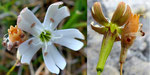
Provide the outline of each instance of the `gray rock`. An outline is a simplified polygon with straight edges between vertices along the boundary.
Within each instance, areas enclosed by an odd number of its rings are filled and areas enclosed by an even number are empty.
[[[104,71],[103,71],[102,75],[119,75],[120,74],[118,70],[116,70],[118,69],[114,67],[109,65],[105,65]]]
[[[150,35],[149,35],[147,36],[145,41],[147,42],[147,46],[145,50],[143,52],[144,56],[148,59],[146,60],[150,62]]]
[[[150,70],[149,72],[150,67],[150,63],[146,62],[143,61],[136,57],[132,57],[131,59],[126,62],[125,61],[124,68],[124,75],[150,75]]]

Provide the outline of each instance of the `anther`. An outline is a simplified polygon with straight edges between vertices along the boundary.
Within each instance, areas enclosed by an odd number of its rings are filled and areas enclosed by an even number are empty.
[[[54,19],[52,18],[49,19],[51,20],[49,21],[54,22]]]
[[[45,56],[49,53],[47,52],[45,52],[44,55]]]
[[[33,41],[34,40],[30,40],[28,43],[29,46]]]
[[[35,24],[34,22],[31,26],[32,29],[35,25]]]

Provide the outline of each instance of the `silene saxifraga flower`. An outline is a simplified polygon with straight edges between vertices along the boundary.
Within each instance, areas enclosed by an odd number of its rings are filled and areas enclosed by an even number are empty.
[[[66,64],[66,62],[63,56],[62,56],[54,45],[54,43],[67,47],[75,51],[79,50],[83,47],[83,43],[74,38],[83,39],[84,39],[84,37],[80,31],[76,29],[71,29],[57,30],[56,28],[61,21],[62,20],[70,15],[68,8],[65,6],[64,6],[60,8],[58,7],[64,3],[62,2],[57,2],[51,5],[50,5],[45,16],[44,21],[42,24],[31,11],[27,8],[25,8],[23,9],[18,17],[17,23],[19,28],[33,35],[33,37],[24,42],[20,45],[18,49],[22,57],[21,59],[21,63],[25,63],[30,64],[30,62],[34,54],[41,48],[42,48],[42,50],[44,61],[46,65],[46,66],[50,72],[54,73],[59,74],[59,67],[62,71],[65,68]]]

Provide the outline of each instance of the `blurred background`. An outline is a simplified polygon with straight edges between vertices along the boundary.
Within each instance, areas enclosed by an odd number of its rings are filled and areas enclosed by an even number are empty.
[[[4,34],[8,33],[7,30],[11,25],[15,26],[16,24],[17,17],[22,9],[26,7],[28,7],[38,18],[41,22],[43,22],[46,11],[50,4],[55,3],[53,2],[62,1],[60,0],[0,0],[0,42],[2,42],[2,37],[3,39]],[[76,28],[80,30],[84,35],[86,37],[87,35],[87,21],[87,1],[85,0],[61,0],[63,1],[65,6],[67,6],[70,10],[71,16],[65,19],[59,24],[58,29]],[[65,58],[67,62],[67,64],[66,68],[62,71],[61,71],[60,75],[85,75],[87,74],[86,67],[87,62],[86,64],[87,59],[86,52],[83,48],[79,51],[75,52],[76,51],[72,51],[65,47],[60,46],[56,46],[60,49],[59,50]],[[33,74],[42,75],[54,75],[56,74],[51,74],[50,72],[46,70],[44,64],[41,49],[40,52],[39,50],[33,58],[32,63],[33,64],[28,65],[24,65],[18,66],[15,68],[11,74],[12,75],[35,75]],[[0,44],[0,75],[5,75],[8,71],[14,64],[16,60],[16,50],[10,51],[9,51]],[[86,46],[86,39],[81,41],[85,42],[84,43],[84,46]]]
[[[90,24],[94,20],[91,14],[90,10],[93,5],[95,1],[101,2],[102,7],[104,15],[110,20],[117,6],[120,1],[125,1],[125,3],[129,4],[131,8],[133,13],[136,13],[141,14],[140,21],[143,25],[142,29],[145,33],[145,35],[144,37],[138,36],[131,48],[128,51],[127,58],[123,68],[123,75],[150,75],[150,37],[150,0],[87,0],[88,11],[87,32],[88,32],[87,39],[87,46],[85,50],[87,51],[87,75],[97,75],[97,73],[96,68],[99,56],[103,35],[101,35],[97,33],[91,29]],[[119,60],[121,48],[121,43],[119,42],[115,42],[113,46],[112,50],[106,62],[106,64],[103,72],[102,75],[120,75],[119,68],[120,70]]]

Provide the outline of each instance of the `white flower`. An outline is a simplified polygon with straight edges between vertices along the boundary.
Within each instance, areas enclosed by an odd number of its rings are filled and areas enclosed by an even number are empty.
[[[76,51],[82,48],[83,47],[83,43],[74,38],[84,39],[84,37],[80,31],[76,29],[72,29],[56,30],[56,28],[61,21],[62,20],[66,17],[70,16],[70,14],[68,8],[65,6],[64,6],[60,8],[58,7],[63,4],[62,2],[58,2],[51,5],[50,5],[48,9],[43,23],[40,22],[28,8],[25,8],[23,9],[18,17],[17,23],[19,28],[33,35],[33,37],[29,39],[20,45],[18,49],[22,57],[21,59],[21,63],[25,63],[30,64],[30,62],[34,54],[41,48],[42,48],[43,58],[44,56],[44,61],[46,65],[50,72],[54,73],[59,74],[59,67],[62,71],[65,68],[66,64],[66,62],[62,55],[61,55],[57,49],[54,45],[53,43],[55,43],[59,44],[63,46],[65,46],[75,51]]]

